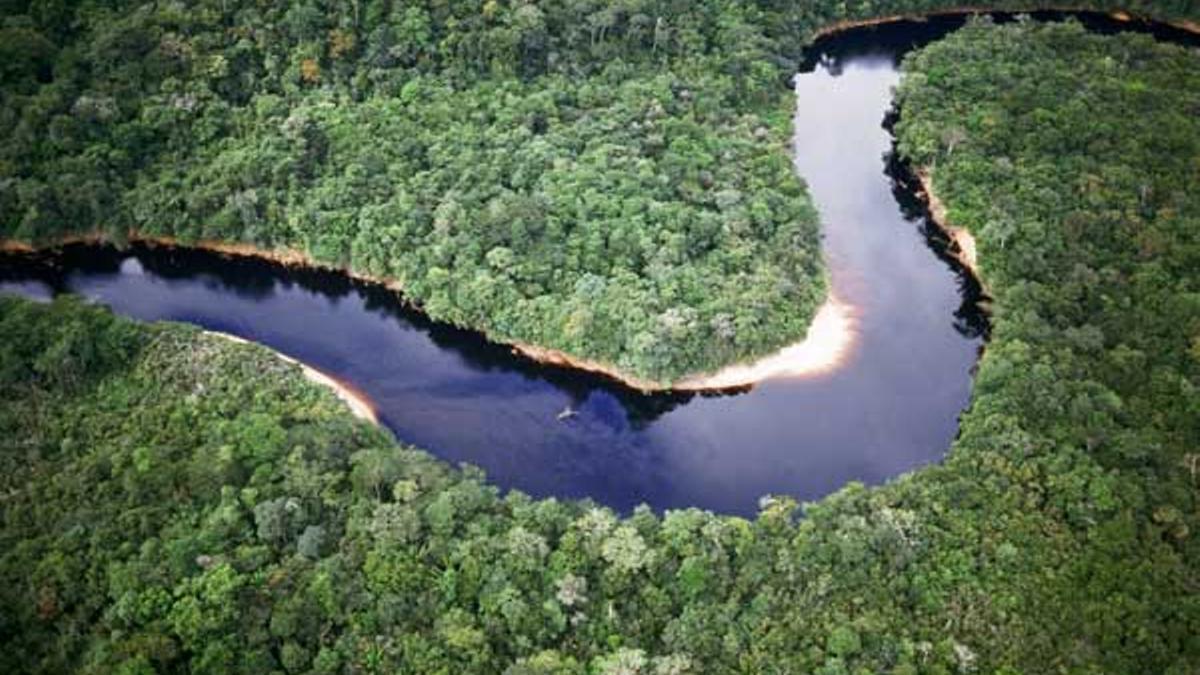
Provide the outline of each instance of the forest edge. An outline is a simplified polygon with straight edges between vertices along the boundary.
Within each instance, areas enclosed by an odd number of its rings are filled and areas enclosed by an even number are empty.
[[[930,168],[919,168],[915,173],[920,185],[927,207],[930,221],[945,233],[950,240],[949,254],[962,265],[987,292],[979,271],[976,239],[968,229],[954,225],[949,221],[947,208],[934,190],[932,174]]]
[[[366,421],[378,426],[379,422],[373,404],[367,396],[352,386],[318,369],[287,355],[236,335],[223,332],[205,330],[204,334],[233,342],[267,349],[284,362],[298,365],[307,380],[330,390],[343,402],[356,418]]]

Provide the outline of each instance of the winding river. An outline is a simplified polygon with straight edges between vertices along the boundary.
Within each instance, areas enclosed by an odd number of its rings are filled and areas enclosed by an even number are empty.
[[[737,395],[641,395],[597,376],[534,363],[473,333],[430,322],[387,290],[330,272],[289,268],[267,262],[198,251],[134,246],[127,251],[78,244],[51,254],[8,256],[0,259],[0,290],[43,299],[62,292],[77,293],[139,319],[185,321],[262,343],[351,384],[371,399],[381,421],[399,437],[452,462],[468,462],[484,469],[493,483],[537,496],[590,499],[625,511],[642,502],[656,509],[698,507],[733,514],[753,515],[763,494],[786,494],[811,501],[851,481],[877,483],[941,458],[955,436],[958,416],[969,401],[971,374],[988,324],[978,309],[979,287],[947,256],[944,236],[928,222],[903,168],[892,158],[892,140],[886,126],[900,55],[961,25],[963,18],[948,18],[854,30],[821,39],[809,52],[810,61],[796,78],[795,165],[808,184],[825,223],[824,245],[836,295],[853,310],[857,338],[838,369],[804,378],[773,380]],[[559,420],[568,406],[579,414]]]

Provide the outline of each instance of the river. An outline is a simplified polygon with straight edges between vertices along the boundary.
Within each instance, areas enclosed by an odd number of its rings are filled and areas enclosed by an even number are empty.
[[[856,339],[840,366],[827,373],[765,382],[745,393],[714,395],[642,395],[597,376],[534,363],[473,333],[431,322],[387,290],[331,272],[293,269],[267,262],[198,251],[133,246],[127,251],[78,244],[51,254],[0,257],[0,290],[43,299],[59,292],[74,292],[138,319],[185,321],[259,342],[354,385],[374,402],[381,422],[402,439],[453,463],[466,462],[481,467],[495,484],[541,497],[586,498],[625,511],[642,502],[656,509],[696,507],[732,514],[753,515],[763,494],[784,494],[812,501],[854,480],[876,484],[941,458],[954,439],[959,414],[969,402],[972,370],[987,330],[977,284],[946,254],[944,237],[927,220],[902,167],[891,158],[892,139],[886,127],[900,55],[961,25],[961,17],[857,29],[822,39],[809,52],[809,62],[796,78],[795,163],[823,217],[825,251],[836,296],[854,311]],[[568,406],[579,414],[559,420]]]

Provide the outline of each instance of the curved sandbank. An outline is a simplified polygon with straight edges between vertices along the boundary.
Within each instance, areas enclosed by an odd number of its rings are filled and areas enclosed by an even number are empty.
[[[811,376],[829,372],[841,365],[856,343],[858,334],[858,318],[854,307],[839,300],[834,292],[828,298],[815,315],[803,340],[751,363],[730,365],[711,375],[687,378],[675,384],[675,389],[692,390],[707,390],[746,387],[770,379]]]
[[[204,330],[204,334],[213,336],[241,344],[254,344],[269,350],[282,360],[289,363],[298,365],[306,379],[329,389],[341,400],[346,404],[354,416],[378,426],[379,422],[373,405],[367,396],[350,385],[287,355],[241,337],[228,333],[218,331]]]
[[[668,385],[629,376],[610,365],[572,356],[561,351],[520,343],[513,344],[514,352],[540,362],[583,370],[605,376],[644,392],[667,391],[714,392],[744,389],[769,379],[811,376],[829,372],[842,363],[856,342],[857,320],[852,307],[840,301],[832,292],[815,315],[804,339],[754,361],[728,365],[714,373],[688,375]]]

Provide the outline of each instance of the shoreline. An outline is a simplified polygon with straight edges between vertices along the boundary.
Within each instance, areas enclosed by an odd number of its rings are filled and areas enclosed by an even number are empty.
[[[932,174],[929,168],[923,167],[914,171],[925,199],[931,221],[948,236],[953,245],[948,251],[980,284],[986,294],[986,286],[979,270],[977,244],[974,235],[966,228],[954,225],[949,222],[946,205],[934,191]]]
[[[831,372],[844,363],[858,342],[858,314],[853,306],[840,300],[835,290],[831,290],[811,321],[804,339],[787,346],[772,354],[748,363],[737,363],[726,366],[714,373],[696,378],[686,378],[677,383],[677,388],[689,391],[698,391],[747,387],[770,380],[787,378],[791,379],[821,375]]]
[[[688,375],[668,386],[623,374],[618,369],[600,362],[574,357],[561,351],[522,343],[512,343],[513,352],[541,363],[582,370],[607,377],[644,393],[663,392],[722,392],[746,389],[770,379],[807,377],[825,374],[842,364],[857,341],[857,317],[851,306],[838,300],[832,291],[811,320],[805,337],[799,341],[785,346],[771,354],[750,361],[729,364],[714,372]]]
[[[1022,10],[1000,9],[986,5],[964,5],[955,7],[914,14],[897,14],[865,19],[847,19],[834,22],[815,31],[810,38],[809,46],[819,40],[845,31],[900,22],[918,22],[934,18],[986,14],[999,14],[1014,15],[1038,12],[1052,12],[1103,15],[1120,22],[1140,22],[1167,26],[1196,35],[1200,35],[1200,22],[1187,19],[1158,19],[1126,10],[1118,9],[1108,11],[1076,6],[1040,6]]]
[[[241,344],[253,345],[267,349],[282,361],[299,366],[304,377],[309,381],[331,390],[347,407],[356,418],[369,422],[376,426],[381,426],[374,407],[368,396],[352,386],[337,379],[307,364],[265,345],[226,332],[207,330],[203,330],[204,334]]]
[[[265,249],[246,243],[228,242],[212,239],[199,239],[191,243],[183,243],[178,238],[164,235],[143,235],[131,231],[125,241],[130,244],[140,244],[152,247],[199,250],[230,256],[266,260],[285,266],[331,271],[343,274],[353,279],[382,286],[402,294],[403,289],[399,283],[392,280],[363,274],[348,268],[318,262],[302,251],[290,248]],[[85,235],[67,235],[45,245],[35,246],[19,240],[7,239],[0,240],[0,252],[28,254],[38,254],[69,245],[111,245],[120,249],[124,247],[101,234],[93,232]]]
[[[642,393],[700,392],[722,392],[748,388],[768,379],[784,377],[800,377],[827,373],[840,364],[856,340],[853,315],[849,306],[837,300],[831,291],[810,322],[805,338],[781,348],[774,353],[748,362],[731,363],[714,372],[688,374],[670,385],[630,375],[609,364],[568,354],[560,350],[520,342],[499,340],[476,328],[470,328],[493,343],[510,347],[513,353],[541,364],[576,369],[603,376]],[[291,248],[262,249],[250,244],[203,239],[187,244],[168,236],[147,236],[130,231],[126,243],[157,247],[201,250],[226,255],[266,260],[283,265],[336,271],[357,280],[382,286],[403,296],[403,287],[396,281],[358,273],[347,268],[319,263],[303,252]],[[35,254],[74,244],[99,245],[115,243],[101,234],[95,232],[82,235],[67,235],[45,245],[37,246],[13,239],[0,240],[0,252]],[[406,303],[423,313],[420,307],[405,299]]]

